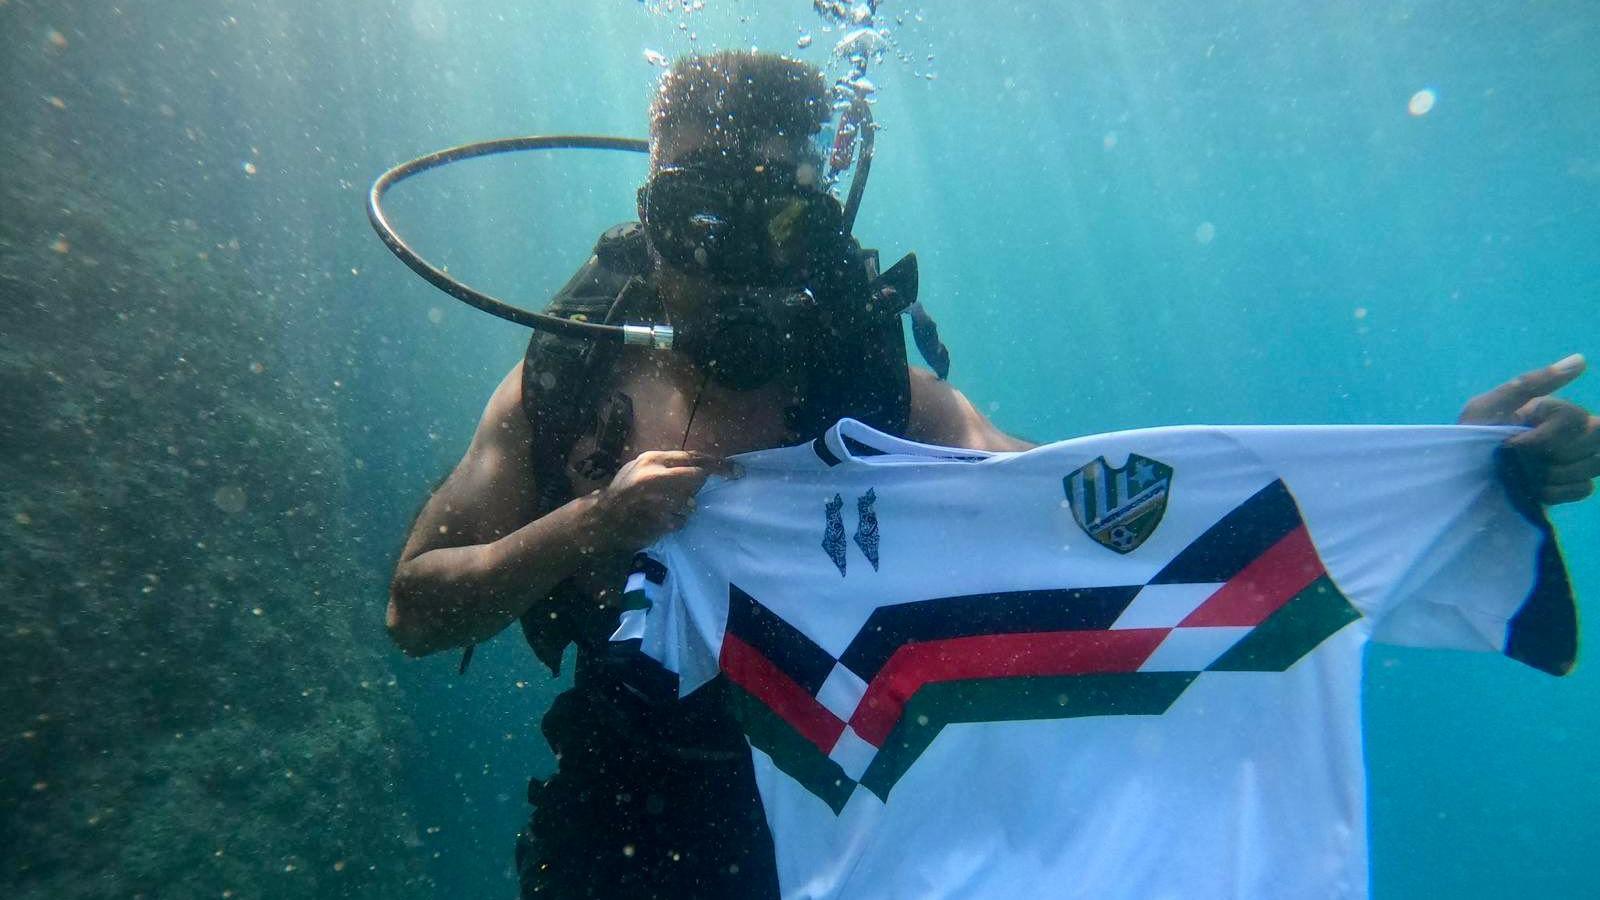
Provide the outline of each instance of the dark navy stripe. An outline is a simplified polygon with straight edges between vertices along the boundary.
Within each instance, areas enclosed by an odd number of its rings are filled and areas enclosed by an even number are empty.
[[[885,455],[886,451],[866,444],[849,436],[841,434],[842,440],[846,449],[855,456],[876,456]]]
[[[658,585],[663,584],[668,571],[664,564],[642,552],[636,554],[633,560],[632,572],[643,574],[648,582]]]
[[[906,455],[923,457],[930,460],[947,461],[975,462],[985,460],[989,456],[982,454],[967,454],[939,452],[937,448],[921,447],[912,447],[901,451]],[[887,455],[897,451],[884,449],[867,444],[857,439],[841,433],[841,438],[847,450],[855,456],[866,457]]]
[[[618,677],[629,691],[653,704],[665,705],[678,701],[679,676],[642,651],[642,642],[639,638],[609,643],[605,650],[605,666],[609,676]]]
[[[740,588],[730,584],[727,631],[760,653],[797,683],[813,695],[818,692],[835,664],[834,658],[797,629],[777,616]]]
[[[1548,531],[1541,541],[1538,553],[1536,585],[1510,621],[1503,653],[1510,657],[1552,675],[1564,675],[1571,671],[1577,657],[1578,631],[1575,603],[1567,573],[1553,536]]]
[[[1149,583],[1156,584],[1227,582],[1285,536],[1302,524],[1297,506],[1282,480],[1272,482],[1226,515],[1176,556]]]
[[[1495,453],[1497,473],[1515,509],[1542,533],[1537,553],[1535,584],[1509,623],[1503,652],[1510,657],[1549,674],[1566,675],[1575,664],[1578,648],[1578,628],[1575,602],[1568,574],[1551,526],[1532,489],[1528,476],[1512,453],[1501,447]]]
[[[812,441],[812,448],[817,455],[827,466],[832,467],[837,466],[841,461],[827,446],[822,437],[818,437]]]
[[[1141,589],[1138,585],[1094,588],[1033,590],[989,593],[934,599],[877,608],[839,660],[863,680],[869,682],[897,649],[908,643],[985,635],[1083,630],[1101,630],[1109,628]]]

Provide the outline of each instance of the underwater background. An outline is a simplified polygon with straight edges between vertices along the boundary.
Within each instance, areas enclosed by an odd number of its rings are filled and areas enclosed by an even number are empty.
[[[754,45],[827,65],[838,37],[804,0],[529,0],[186,2],[0,0],[0,702],[0,893],[7,897],[513,897],[512,840],[526,816],[525,778],[554,768],[536,723],[560,688],[511,631],[484,645],[462,678],[453,653],[406,661],[381,628],[388,574],[414,511],[463,451],[490,390],[520,356],[527,332],[461,306],[417,280],[384,250],[365,223],[365,189],[385,167],[446,145],[516,133],[643,134],[659,55]],[[871,70],[882,132],[857,234],[891,260],[918,251],[924,297],[955,357],[951,380],[1004,428],[1038,441],[1160,423],[1451,422],[1467,397],[1575,350],[1600,358],[1600,12],[1586,2],[880,2],[892,48]],[[1600,671],[1586,661],[1560,681],[1492,656],[1376,647],[1369,656],[1366,702],[1374,895],[1379,898],[1588,896],[1600,840]],[[631,217],[642,157],[577,151],[465,163],[397,187],[387,205],[408,240],[472,284],[532,307],[563,283],[603,228]],[[1553,509],[1580,601],[1600,599],[1600,501]],[[1600,407],[1600,374],[1587,375],[1566,394]]]

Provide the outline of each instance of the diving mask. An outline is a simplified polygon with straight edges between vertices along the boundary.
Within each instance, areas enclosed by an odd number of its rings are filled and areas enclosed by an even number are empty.
[[[840,203],[815,183],[806,183],[790,163],[771,163],[736,166],[676,166],[660,169],[639,192],[639,211],[649,241],[665,262],[687,273],[720,282],[754,286],[772,286],[802,283],[810,272],[837,255],[847,238]]]

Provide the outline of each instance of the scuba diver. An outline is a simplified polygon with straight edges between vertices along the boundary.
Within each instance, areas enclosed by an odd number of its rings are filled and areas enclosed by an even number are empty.
[[[707,478],[740,476],[731,455],[806,441],[845,415],[914,441],[992,451],[1024,450],[1031,444],[1001,432],[941,376],[949,361],[915,302],[914,259],[880,273],[876,256],[849,236],[853,209],[834,198],[828,183],[864,124],[839,128],[830,153],[817,142],[834,104],[817,68],[772,54],[740,51],[682,58],[664,75],[651,107],[649,178],[638,192],[639,221],[612,228],[545,312],[576,326],[665,321],[671,325],[632,326],[628,341],[607,342],[537,326],[526,354],[494,390],[464,457],[418,515],[394,573],[386,623],[395,642],[410,656],[473,646],[517,621],[537,657],[555,671],[568,644],[577,645],[574,687],[557,698],[541,724],[559,763],[554,776],[528,786],[534,809],[515,852],[524,897],[758,898],[778,895],[772,848],[743,737],[722,703],[717,681],[679,702],[665,671],[607,641],[617,623],[619,594],[634,553],[685,522]],[[1580,356],[1511,381],[1470,403],[1461,421],[1534,425],[1513,439],[1532,493],[1547,503],[1580,499],[1600,469],[1600,422],[1575,405],[1545,396],[1582,373]],[[939,374],[907,365],[901,314],[910,313],[919,348]]]
[[[818,69],[773,55],[729,52],[683,59],[666,74],[652,105],[650,176],[638,193],[639,222],[611,229],[546,312],[593,322],[669,320],[680,336],[670,353],[535,331],[526,355],[494,391],[466,456],[421,511],[395,573],[388,619],[393,638],[409,653],[421,654],[483,641],[518,620],[535,654],[554,670],[568,642],[578,645],[574,687],[557,699],[542,725],[560,764],[552,779],[529,790],[536,809],[517,851],[525,893],[556,897],[762,897],[777,893],[771,847],[742,736],[712,689],[666,705],[641,695],[639,666],[608,650],[619,592],[634,553],[684,521],[708,476],[737,474],[726,456],[808,440],[845,415],[915,440],[998,451],[1030,446],[999,432],[949,383],[907,364],[899,313],[915,286],[876,272],[876,257],[847,237],[841,203],[827,191],[824,154],[815,141],[830,115],[830,91]]]

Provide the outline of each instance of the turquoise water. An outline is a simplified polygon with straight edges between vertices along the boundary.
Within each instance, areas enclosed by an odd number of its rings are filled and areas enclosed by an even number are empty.
[[[1036,440],[1161,423],[1450,422],[1469,395],[1577,350],[1600,360],[1600,66],[1600,18],[1586,3],[884,3],[878,13],[911,61],[875,65],[879,154],[856,233],[890,257],[919,252],[923,295],[954,355],[953,382],[1004,428]],[[274,318],[239,325],[300,373],[337,439],[342,531],[312,543],[307,564],[352,576],[341,607],[359,647],[392,677],[397,849],[421,865],[420,896],[512,896],[511,841],[526,815],[523,781],[554,766],[535,724],[559,686],[510,633],[483,646],[466,678],[445,655],[409,663],[387,648],[381,626],[386,574],[414,509],[462,452],[487,394],[519,356],[527,333],[464,308],[409,276],[366,229],[364,189],[386,166],[448,144],[508,134],[578,132],[643,136],[656,69],[643,54],[757,45],[823,64],[835,39],[804,1],[706,0],[704,9],[628,0],[187,4],[167,6],[2,2],[9,166],[74,171],[84,195],[25,199],[56,218],[63,204],[93,216],[96,196],[114,196],[137,232],[172,233],[231,265],[251,296],[270,297]],[[1370,655],[1366,702],[1376,898],[1585,896],[1596,877],[1600,676],[1588,664],[1558,681],[1495,658],[1377,647]],[[642,159],[577,153],[463,164],[396,189],[391,211],[409,239],[472,283],[533,306],[563,282],[604,227],[630,217]],[[1600,595],[1600,507],[1595,501],[1554,511],[1580,598]],[[306,896],[273,859],[231,896]],[[150,270],[141,283],[163,294],[194,290],[193,304],[244,302]],[[8,754],[7,787],[23,794],[38,780]],[[1600,407],[1600,373],[1566,393]],[[174,871],[199,872],[182,842],[170,844]],[[72,230],[69,218],[37,232],[40,249]],[[280,814],[244,800],[233,811],[246,821]],[[199,878],[180,895],[213,896],[220,883]],[[294,684],[316,685],[322,671],[301,663]],[[131,470],[163,463],[132,453],[117,463]],[[315,894],[367,895],[319,880]],[[26,807],[7,801],[8,829]]]

